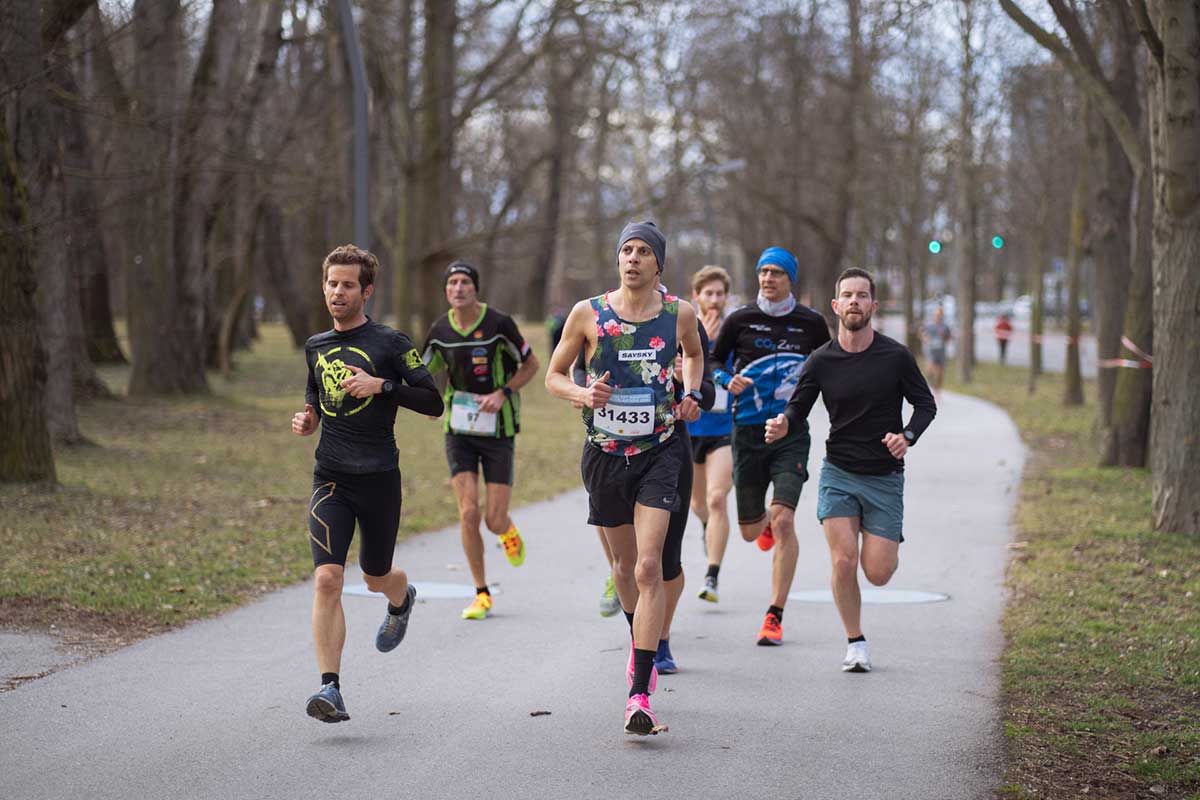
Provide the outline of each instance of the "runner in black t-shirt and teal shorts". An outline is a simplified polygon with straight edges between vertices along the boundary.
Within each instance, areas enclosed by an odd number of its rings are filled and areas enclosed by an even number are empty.
[[[423,358],[431,373],[447,372],[444,398],[447,411],[444,423],[446,454],[459,512],[462,543],[476,590],[475,600],[462,612],[463,619],[485,620],[493,605],[486,577],[477,476],[481,466],[487,491],[483,522],[499,538],[510,565],[519,566],[525,561],[525,544],[509,514],[514,471],[514,438],[520,429],[520,390],[537,372],[538,362],[511,317],[479,301],[480,276],[475,267],[458,260],[446,270],[445,294],[451,310],[432,325],[426,339]]]
[[[849,640],[842,668],[846,672],[869,672],[872,666],[861,626],[861,598],[857,575],[858,565],[872,585],[886,585],[898,567],[898,550],[903,537],[904,456],[936,416],[935,400],[912,354],[900,343],[871,329],[870,320],[877,307],[874,282],[869,273],[853,267],[843,272],[837,281],[832,306],[841,323],[837,338],[813,353],[804,366],[785,411],[766,423],[765,440],[769,443],[786,437],[790,429],[803,426],[819,394],[823,399],[830,416],[830,431],[819,483],[817,510],[831,552],[833,596]],[[914,407],[907,426],[902,423],[901,413],[904,399]]]
[[[320,721],[335,723],[349,719],[340,691],[340,662],[347,628],[341,603],[345,561],[357,525],[361,535],[359,563],[368,589],[388,597],[388,611],[375,639],[381,653],[394,649],[404,637],[416,593],[405,572],[392,566],[401,508],[402,489],[393,427],[399,406],[427,415],[439,415],[443,407],[435,385],[407,335],[366,318],[363,305],[373,292],[378,263],[374,255],[347,244],[329,253],[322,267],[325,303],[333,319],[333,330],[310,337],[305,346],[308,376],[305,410],[292,416],[292,432],[307,437],[321,427],[308,512],[309,541],[314,563],[313,637],[323,686],[307,700],[306,713]]]

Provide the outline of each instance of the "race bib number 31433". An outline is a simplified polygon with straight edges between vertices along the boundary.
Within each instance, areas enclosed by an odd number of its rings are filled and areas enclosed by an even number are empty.
[[[593,424],[596,429],[615,439],[633,439],[651,435],[654,431],[655,419],[655,408],[653,390],[649,387],[618,389],[614,390],[605,406],[594,411]]]

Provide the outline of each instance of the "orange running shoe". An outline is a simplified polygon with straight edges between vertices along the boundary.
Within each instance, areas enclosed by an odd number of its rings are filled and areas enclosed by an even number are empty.
[[[500,535],[500,540],[505,552],[506,557],[512,566],[521,566],[525,558],[525,550],[524,543],[517,529],[514,527],[507,532]]]
[[[492,605],[492,599],[489,593],[479,592],[472,603],[462,611],[462,618],[465,620],[469,619],[482,620],[489,616]]]
[[[760,550],[764,551],[768,551],[775,545],[775,540],[769,523],[757,538],[756,543]]]
[[[781,644],[782,640],[782,627],[781,620],[772,612],[767,612],[762,626],[758,635],[758,639],[757,644],[761,646],[776,646]]]

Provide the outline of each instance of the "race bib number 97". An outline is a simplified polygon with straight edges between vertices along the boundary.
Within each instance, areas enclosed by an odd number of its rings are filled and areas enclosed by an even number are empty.
[[[615,439],[634,439],[651,435],[654,431],[655,409],[653,390],[648,388],[615,389],[604,407],[594,411],[593,424],[596,429]]]
[[[480,410],[478,396],[467,392],[455,392],[452,399],[451,405],[450,428],[452,432],[460,434],[494,436],[496,432],[496,414],[492,412],[484,412]]]

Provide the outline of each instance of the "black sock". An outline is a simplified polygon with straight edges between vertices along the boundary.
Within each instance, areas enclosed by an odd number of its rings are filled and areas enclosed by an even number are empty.
[[[332,683],[337,688],[340,690],[339,674],[330,672],[332,673],[322,673],[321,678],[322,686]]]
[[[393,605],[389,601],[388,606],[388,614],[393,615],[400,615],[406,612],[409,608],[411,604],[411,596],[406,595],[406,599],[402,605],[398,607]]]
[[[629,697],[639,694],[649,694],[648,686],[655,656],[655,650],[644,650],[634,648],[634,675]]]
[[[706,577],[718,578],[720,569],[720,564],[709,564],[707,570]]]
[[[768,607],[768,613],[773,613],[781,623],[783,616],[783,608],[773,605]]]
[[[475,588],[476,594],[482,593],[490,596],[490,592],[487,586],[477,587]]]
[[[634,615],[632,612],[622,610],[627,620],[630,627],[632,638],[632,630]]]
[[[851,644],[859,642],[865,642],[866,640],[864,635],[860,635],[852,638],[848,638],[848,644]]]

